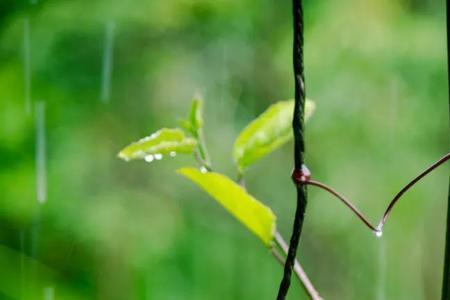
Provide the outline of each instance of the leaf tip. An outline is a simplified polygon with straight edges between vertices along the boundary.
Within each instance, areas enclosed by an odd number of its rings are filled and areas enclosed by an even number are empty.
[[[127,162],[131,160],[130,159],[125,153],[122,149],[117,155],[117,157]]]

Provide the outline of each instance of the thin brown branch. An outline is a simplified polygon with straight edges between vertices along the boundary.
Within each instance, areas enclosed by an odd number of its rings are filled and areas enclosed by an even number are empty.
[[[370,221],[364,215],[364,214],[357,209],[354,204],[353,204],[344,196],[340,194],[332,188],[318,181],[312,180],[308,180],[303,182],[306,183],[306,184],[316,186],[330,193],[336,197],[344,203],[362,222],[369,228],[373,231],[376,232],[378,231],[376,227],[370,223]]]

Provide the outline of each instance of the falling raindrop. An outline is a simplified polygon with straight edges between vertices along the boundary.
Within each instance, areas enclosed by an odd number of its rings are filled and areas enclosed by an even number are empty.
[[[114,36],[115,24],[112,20],[106,24],[105,29],[105,38],[104,43],[103,62],[102,77],[101,88],[101,101],[108,104],[110,97],[111,83],[111,79],[113,67],[113,54]]]
[[[25,110],[27,114],[31,114],[31,68],[30,45],[30,28],[29,19],[25,17],[24,21],[23,38],[23,62],[24,84]]]
[[[44,288],[44,300],[54,300],[55,291],[53,286],[49,286]]]
[[[148,162],[152,162],[154,160],[154,156],[152,155],[146,155],[144,158],[145,161]]]
[[[378,225],[375,230],[374,233],[377,238],[381,238],[383,234],[382,227],[382,223],[378,224]]]
[[[384,239],[379,242],[378,257],[377,265],[378,267],[378,280],[376,291],[376,299],[379,300],[385,300],[386,298],[385,292],[386,288],[386,281],[385,283],[386,275],[386,239]]]
[[[40,206],[38,206],[34,213],[31,225],[30,240],[30,257],[37,260],[39,259],[39,251],[41,226],[42,222],[42,218]],[[29,270],[27,267],[27,282],[29,277],[30,282],[35,282],[39,276],[36,264],[31,264]]]
[[[202,166],[200,167],[200,171],[202,174],[206,174],[208,170],[207,169],[206,167]]]
[[[42,204],[46,202],[47,196],[47,189],[46,166],[46,153],[45,118],[45,103],[41,101],[36,103],[35,110],[36,143],[36,189],[37,199],[38,203]]]
[[[171,151],[169,154],[170,157],[175,157],[177,155],[175,151]]]
[[[155,159],[157,160],[161,160],[163,157],[163,155],[158,153],[154,155]]]
[[[19,243],[20,243],[19,247],[20,253],[20,292],[21,298],[19,299],[24,299],[25,297],[25,234],[24,230],[21,230],[20,233],[19,239],[20,239]]]

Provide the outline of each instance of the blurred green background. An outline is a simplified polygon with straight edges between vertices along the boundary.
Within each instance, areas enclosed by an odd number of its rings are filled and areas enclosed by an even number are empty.
[[[235,178],[236,172],[231,156],[232,142],[242,128],[272,102],[293,97],[291,61],[291,1],[259,0],[98,0],[94,1],[34,0],[28,1],[0,0],[0,299],[274,299],[283,271],[265,247],[203,192],[173,172],[178,167],[197,164],[190,156],[149,163],[120,161],[115,155],[125,145],[163,126],[177,126],[177,120],[186,115],[192,95],[199,90],[205,95],[206,138],[215,169]],[[314,176],[350,197],[376,223],[392,195],[421,170],[449,150],[449,127],[446,64],[445,1],[389,0],[305,1],[305,59],[307,94],[318,106],[307,127],[307,163]],[[393,212],[381,239],[377,239],[340,203],[322,191],[311,188],[307,216],[298,257],[324,299],[439,299],[442,274],[448,166],[433,173],[409,192]],[[272,208],[278,217],[278,227],[287,240],[290,233],[295,204],[295,190],[289,178],[293,162],[292,143],[257,163],[247,174],[247,185],[252,194]],[[288,299],[307,299],[298,282],[294,280]]]

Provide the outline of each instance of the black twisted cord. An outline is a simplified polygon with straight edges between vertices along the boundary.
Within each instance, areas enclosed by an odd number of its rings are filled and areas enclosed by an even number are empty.
[[[304,152],[305,148],[304,137],[304,118],[305,96],[304,71],[303,60],[303,15],[302,0],[293,0],[292,4],[293,14],[293,62],[295,85],[295,104],[293,122],[293,126],[295,150],[295,167],[294,172],[301,170],[304,162]],[[297,204],[291,239],[285,264],[283,278],[280,284],[277,300],[284,300],[289,289],[292,271],[294,266],[297,249],[302,229],[307,200],[307,194],[306,185],[296,185],[297,189]]]

